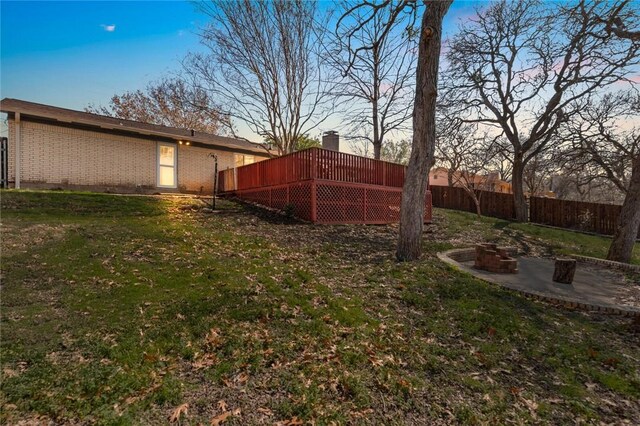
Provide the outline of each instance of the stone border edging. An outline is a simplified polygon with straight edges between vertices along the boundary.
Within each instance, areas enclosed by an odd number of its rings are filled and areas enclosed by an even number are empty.
[[[596,258],[582,255],[570,254],[570,257],[582,262],[596,264],[613,268],[627,271],[636,272],[640,272],[640,265],[636,265],[619,262],[603,259]]]
[[[532,299],[544,301],[554,305],[559,305],[566,308],[574,309],[578,309],[628,317],[640,317],[640,308],[627,307],[623,307],[616,305],[587,303],[566,297],[558,296],[552,296],[537,291],[516,289],[507,286],[498,282],[474,275],[477,278]],[[468,257],[470,253],[475,253],[475,248],[465,248],[463,249],[453,249],[443,252],[437,253],[437,257],[442,261],[450,265],[459,269],[460,263],[451,256],[464,259]],[[579,256],[580,258],[602,260],[585,256]]]

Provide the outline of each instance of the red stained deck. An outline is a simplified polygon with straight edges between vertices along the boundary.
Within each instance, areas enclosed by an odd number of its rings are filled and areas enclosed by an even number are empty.
[[[235,196],[240,199],[280,210],[291,209],[294,215],[302,219],[321,224],[385,224],[399,221],[401,195],[406,166],[349,154],[315,148],[305,150],[233,169],[219,171],[218,192]],[[431,222],[431,194],[428,190],[425,202],[425,222]]]

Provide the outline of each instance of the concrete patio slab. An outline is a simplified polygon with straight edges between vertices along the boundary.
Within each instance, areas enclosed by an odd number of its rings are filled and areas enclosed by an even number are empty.
[[[532,295],[578,308],[590,309],[635,316],[640,316],[640,298],[634,296],[640,294],[640,284],[630,282],[622,272],[612,270],[599,265],[593,265],[582,262],[578,263],[573,283],[567,284],[556,283],[552,279],[554,268],[554,259],[523,257],[518,258],[519,274],[507,274],[495,273],[477,269],[473,267],[473,261],[469,259],[469,254],[461,250],[453,250],[438,255],[440,259],[486,281],[523,293]]]

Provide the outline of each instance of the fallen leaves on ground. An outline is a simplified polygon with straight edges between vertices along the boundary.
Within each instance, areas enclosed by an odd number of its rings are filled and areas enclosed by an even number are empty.
[[[242,411],[238,408],[235,409],[231,411],[226,411],[211,419],[210,424],[212,426],[218,426],[226,421],[229,417],[234,416],[240,416],[241,412]],[[226,403],[225,402],[224,407],[226,407]],[[224,403],[224,401],[220,401],[220,402]]]
[[[275,423],[275,426],[299,426],[304,424],[305,423],[296,416],[293,418]]]
[[[185,418],[186,417],[188,412],[189,405],[188,403],[184,403],[180,405],[172,412],[172,413],[170,417],[170,422],[174,423],[175,422],[179,421],[179,420],[184,413]]]

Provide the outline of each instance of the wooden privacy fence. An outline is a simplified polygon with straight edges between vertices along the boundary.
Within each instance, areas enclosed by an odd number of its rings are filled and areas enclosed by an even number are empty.
[[[430,186],[433,206],[438,207],[466,211],[476,213],[476,206],[471,197],[464,188],[459,187],[439,186]],[[478,190],[476,192],[479,196],[482,215],[506,219],[515,219],[515,212],[512,194]]]
[[[534,223],[607,235],[613,235],[617,225],[617,221],[622,206],[616,205],[573,201],[539,197],[530,197],[529,202],[529,222]],[[433,206],[443,208],[472,212],[476,213],[476,207],[471,197],[462,187],[430,186]],[[515,218],[515,213],[512,194],[483,191],[475,191],[480,195],[481,215],[511,220]],[[637,237],[640,239],[640,230]]]
[[[564,228],[574,229],[608,235],[614,234],[621,209],[620,205],[593,203],[547,198],[534,197],[530,197],[530,222]],[[640,238],[640,231],[637,237]]]

